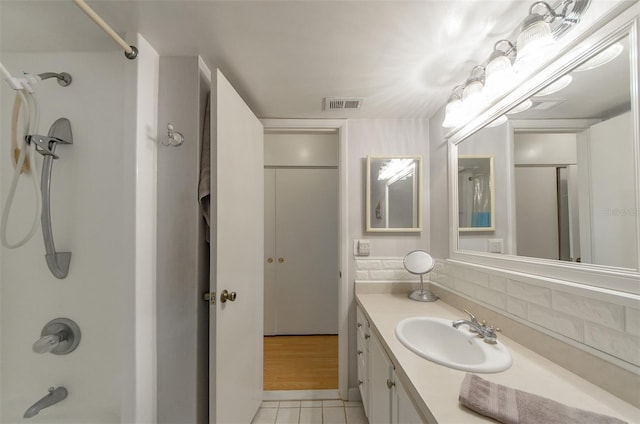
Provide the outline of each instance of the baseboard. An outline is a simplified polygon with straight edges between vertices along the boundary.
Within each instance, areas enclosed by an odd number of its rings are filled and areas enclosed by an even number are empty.
[[[263,391],[263,400],[268,401],[299,400],[323,400],[340,399],[340,397],[337,389],[332,389],[330,390],[290,390],[268,391]],[[351,391],[350,389],[349,394],[351,401]]]

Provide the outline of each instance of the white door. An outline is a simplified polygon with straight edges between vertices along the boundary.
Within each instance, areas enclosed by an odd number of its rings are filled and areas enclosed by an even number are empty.
[[[265,170],[265,192],[275,196],[275,202],[264,200],[275,209],[265,213],[266,237],[265,289],[270,292],[265,294],[265,334],[290,335],[317,334],[338,334],[338,285],[339,281],[338,258],[338,169],[320,168],[279,168]]]
[[[250,423],[262,400],[263,326],[263,269],[262,262],[264,245],[263,212],[263,126],[221,73],[217,71],[212,93],[212,146],[211,150],[212,180],[211,208],[212,212],[210,291],[216,293],[216,304],[210,307],[210,369],[209,422],[219,424]],[[223,289],[235,295],[235,300],[221,301]]]

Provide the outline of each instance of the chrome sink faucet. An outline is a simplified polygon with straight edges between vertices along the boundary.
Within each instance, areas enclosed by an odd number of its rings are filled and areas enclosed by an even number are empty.
[[[475,316],[471,313],[466,310],[464,311],[470,316],[470,320],[462,319],[453,321],[452,326],[457,329],[460,325],[467,325],[470,331],[478,334],[482,339],[483,337],[485,343],[491,344],[495,344],[497,341],[497,332],[500,332],[501,330],[492,326],[487,326],[485,321],[479,322]]]

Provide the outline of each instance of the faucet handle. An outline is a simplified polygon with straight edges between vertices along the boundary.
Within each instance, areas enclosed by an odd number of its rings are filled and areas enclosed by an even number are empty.
[[[42,337],[33,344],[32,350],[36,353],[44,353],[51,352],[63,339],[62,334],[57,334],[53,335],[47,335]]]
[[[474,314],[465,309],[464,312],[468,314],[470,316],[471,322],[477,323],[478,321]]]

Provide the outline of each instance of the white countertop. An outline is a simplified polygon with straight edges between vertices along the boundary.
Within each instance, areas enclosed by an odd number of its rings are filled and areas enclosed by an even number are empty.
[[[495,423],[495,421],[477,414],[461,406],[458,401],[459,390],[466,372],[452,369],[431,362],[418,356],[401,344],[395,335],[395,327],[402,319],[414,316],[435,316],[453,320],[466,318],[466,314],[439,300],[432,303],[415,302],[407,298],[406,294],[356,294],[356,301],[363,309],[368,318],[374,334],[379,337],[396,369],[396,373],[401,382],[414,401],[415,405],[429,421],[444,424],[465,423]],[[507,371],[491,374],[477,374],[486,380],[549,398],[570,406],[616,417],[631,423],[640,423],[640,413],[639,409],[504,336],[499,334],[498,340],[508,348],[513,358],[513,365]]]

